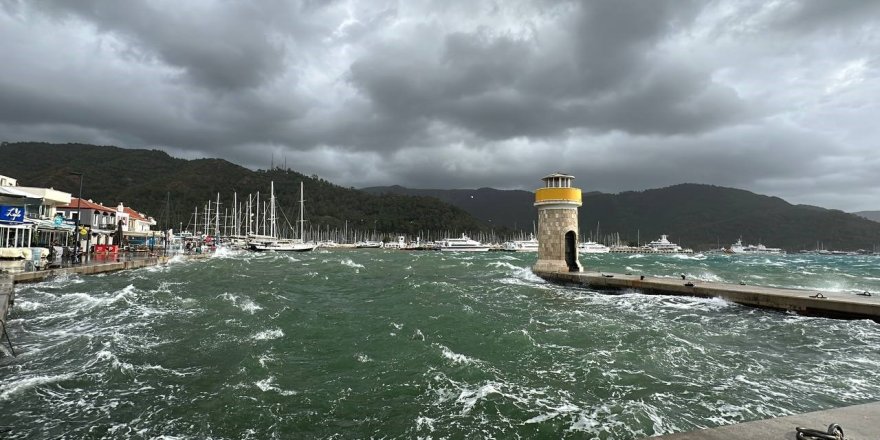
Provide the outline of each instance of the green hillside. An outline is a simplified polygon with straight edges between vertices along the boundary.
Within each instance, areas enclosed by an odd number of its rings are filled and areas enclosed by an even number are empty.
[[[598,224],[600,239],[607,242],[619,236],[622,242],[644,242],[654,240],[664,233],[677,243],[699,249],[726,247],[740,237],[747,243],[758,243],[790,250],[815,249],[819,243],[823,248],[844,250],[871,249],[880,242],[880,224],[852,214],[805,205],[793,205],[779,198],[760,195],[744,190],[697,184],[681,184],[665,188],[615,194],[593,192],[584,194],[579,220],[582,236],[595,236]],[[533,205],[534,194],[527,191],[506,191],[483,188],[475,190],[446,190],[412,189],[396,186],[365,188],[373,194],[392,193],[435,197],[465,209],[476,217],[495,224],[529,231],[536,217]]]
[[[415,234],[420,231],[471,232],[488,230],[489,226],[476,219],[461,209],[433,198],[396,195],[375,195],[336,185],[314,176],[305,176],[294,171],[278,169],[253,171],[220,159],[187,160],[174,158],[161,151],[76,144],[4,143],[0,148],[0,174],[17,178],[20,185],[51,187],[77,195],[80,178],[69,172],[84,172],[83,197],[113,207],[119,202],[151,215],[175,229],[190,222],[194,207],[198,206],[200,212],[207,201],[214,201],[220,191],[222,207],[231,208],[233,191],[237,192],[240,199],[260,190],[262,200],[266,200],[271,182],[274,181],[278,204],[293,224],[298,213],[300,181],[304,182],[307,227],[323,230],[327,228],[377,230],[381,232]],[[169,214],[165,215],[166,197],[170,198]]]

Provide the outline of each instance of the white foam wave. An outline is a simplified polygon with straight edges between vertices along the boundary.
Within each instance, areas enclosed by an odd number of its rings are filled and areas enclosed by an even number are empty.
[[[67,374],[53,375],[52,376],[44,375],[36,376],[22,379],[17,378],[11,383],[5,386],[4,387],[4,391],[0,392],[0,400],[7,400],[14,395],[29,389],[37,387],[41,385],[72,379],[75,376],[71,373],[65,373]]]
[[[435,430],[434,425],[435,419],[423,416],[419,416],[416,420],[416,430],[421,430],[426,428],[428,431],[432,432]]]
[[[110,305],[120,301],[128,301],[128,298],[132,296],[136,296],[136,290],[137,290],[133,284],[129,284],[129,285],[113,294],[109,295],[95,295],[79,292],[61,295],[61,298],[67,300],[72,300],[85,306],[91,308],[98,306]]]
[[[15,304],[16,311],[22,311],[27,312],[36,310],[44,307],[45,305],[42,303],[35,301],[22,300],[18,300]]]
[[[526,424],[539,423],[548,420],[552,419],[560,415],[575,412],[580,411],[580,408],[574,405],[568,404],[564,404],[549,412],[533,417],[522,423]]]
[[[242,252],[242,251],[229,248],[225,246],[221,246],[216,248],[214,252],[212,253],[210,258],[223,258],[238,257]]]
[[[284,335],[283,331],[279,329],[273,329],[261,331],[253,335],[251,339],[258,340],[268,340],[277,339],[283,337]]]
[[[501,261],[488,262],[487,267],[505,268],[512,269],[519,269],[520,267],[507,262]]]
[[[457,403],[464,404],[461,413],[466,414],[470,412],[479,400],[480,400],[491,394],[502,394],[497,387],[498,383],[490,382],[480,387],[479,389],[475,390],[466,389],[462,391],[456,400]]]
[[[350,259],[340,260],[340,264],[350,267],[355,268],[365,268],[365,266],[361,264],[357,263]]]
[[[481,363],[478,359],[472,358],[462,354],[456,353],[447,347],[441,344],[436,344],[437,347],[441,349],[442,356],[450,361],[454,364],[458,364],[469,365]]]
[[[276,361],[275,360],[274,356],[264,354],[259,356],[257,360],[261,367],[265,368],[268,363]]]
[[[278,387],[275,383],[275,379],[272,375],[266,379],[261,380],[254,383],[255,386],[264,392],[273,391],[285,396],[296,395],[298,392],[291,390],[284,390]]]
[[[253,315],[257,311],[263,308],[250,299],[245,297],[243,298],[233,294],[227,292],[218,296],[218,297],[230,302],[236,307],[248,313]]]

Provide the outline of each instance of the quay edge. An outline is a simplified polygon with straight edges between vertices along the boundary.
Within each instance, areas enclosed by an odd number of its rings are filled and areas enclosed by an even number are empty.
[[[0,320],[5,324],[9,306],[11,306],[14,300],[14,279],[12,275],[0,271]],[[3,338],[2,330],[4,329],[0,329],[0,338]]]
[[[156,257],[124,261],[103,263],[44,270],[18,273],[12,275],[13,279],[15,283],[37,282],[58,276],[78,274],[87,275],[103,273],[131,269],[135,269],[163,264],[167,263],[170,257],[160,256]]]
[[[813,290],[787,289],[747,285],[707,282],[655,277],[646,277],[598,272],[558,272],[533,270],[536,275],[550,282],[574,285],[602,291],[617,291],[634,290],[646,294],[717,298],[743,305],[796,313],[807,316],[814,316],[839,319],[870,319],[880,323],[880,296],[860,296],[853,294],[833,292],[820,292]]]
[[[757,421],[748,422],[688,432],[665,435],[651,438],[653,440],[719,440],[742,439],[796,439],[796,427],[814,429],[824,432],[833,423],[838,424],[843,430],[847,440],[874,440],[880,437],[880,402],[869,403]]]

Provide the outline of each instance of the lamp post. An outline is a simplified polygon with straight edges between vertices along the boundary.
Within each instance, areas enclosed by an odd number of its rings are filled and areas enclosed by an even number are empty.
[[[80,232],[81,206],[83,179],[83,172],[72,172],[69,174],[79,176],[79,194],[77,200],[77,216],[75,222],[75,240],[74,255],[75,261],[79,262],[80,236]]]

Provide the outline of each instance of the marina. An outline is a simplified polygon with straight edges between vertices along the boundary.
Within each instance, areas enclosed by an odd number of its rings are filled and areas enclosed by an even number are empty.
[[[456,437],[479,431],[487,436],[575,436],[628,439],[679,432],[870,402],[880,386],[863,373],[879,362],[877,324],[869,320],[832,320],[743,306],[718,298],[642,294],[629,289],[610,296],[599,289],[552,284],[532,274],[536,253],[479,252],[475,253],[378,251],[341,248],[301,253],[220,252],[192,258],[175,258],[162,265],[90,275],[69,274],[16,285],[16,299],[7,322],[16,355],[0,359],[0,404],[21,409],[4,423],[17,427],[13,439],[97,433],[229,437],[250,429],[259,437],[286,436],[323,437],[342,432],[358,438],[380,430],[392,437]],[[802,271],[848,274],[835,289],[851,296],[857,289],[880,291],[880,274],[872,257],[775,257],[769,262],[722,255],[707,256],[599,254],[581,257],[586,270],[600,267],[604,274],[637,271],[671,282],[684,273],[690,279],[734,283],[751,275],[762,275],[764,284],[827,287],[824,277],[803,275]],[[234,401],[238,417],[214,418],[210,412],[189,409]],[[84,406],[57,405],[84,396]],[[167,420],[165,413],[187,414],[183,420]],[[282,407],[289,417],[276,417],[275,408]]]
[[[203,211],[202,228],[152,240],[144,253],[106,246],[75,258],[19,258],[15,271],[0,280],[0,311],[11,311],[5,318],[0,401],[27,409],[13,422],[29,428],[13,432],[13,438],[102,433],[109,435],[159,434],[229,436],[244,429],[258,437],[296,435],[324,437],[342,432],[361,437],[380,430],[398,437],[457,437],[480,431],[486,435],[531,437],[562,432],[601,438],[637,438],[681,433],[679,438],[715,438],[716,433],[749,432],[789,420],[814,420],[809,412],[839,405],[830,414],[856,414],[880,393],[880,383],[860,381],[850,366],[876,364],[876,325],[880,317],[880,273],[874,256],[760,253],[694,253],[663,236],[642,246],[603,245],[595,242],[576,243],[580,190],[571,185],[572,176],[556,173],[543,178],[547,186],[536,191],[537,234],[499,244],[448,234],[432,242],[400,235],[347,243],[328,238],[306,241],[302,185],[297,239],[278,224],[273,183],[256,222],[242,222],[259,198],[249,196],[220,228],[220,214]],[[809,358],[831,356],[830,344],[845,348],[849,357],[818,377],[805,379]],[[244,419],[208,423],[211,413],[186,411],[192,403],[208,406],[232,401]],[[128,408],[151,407],[151,413],[184,412],[195,424],[136,418]],[[56,410],[52,399],[70,400],[82,387],[95,390],[83,409]],[[755,346],[754,334],[770,332],[790,342]],[[763,398],[756,394],[784,396],[792,392],[818,397],[804,402]],[[804,337],[817,321],[833,333],[820,335],[822,344]],[[295,417],[279,420],[268,408],[280,406]],[[826,386],[827,375],[835,376],[837,389]],[[365,410],[377,416],[352,422]],[[49,359],[61,359],[65,367],[58,370]],[[857,435],[862,425],[852,422],[848,427]],[[701,375],[680,376],[684,370],[700,371]],[[172,399],[155,394],[170,388]],[[629,341],[622,351],[615,340]]]
[[[512,2],[228,1],[0,1],[3,65],[0,98],[0,440],[87,439],[215,440],[310,439],[880,440],[880,153],[876,120],[880,110],[880,1],[518,1]]]

